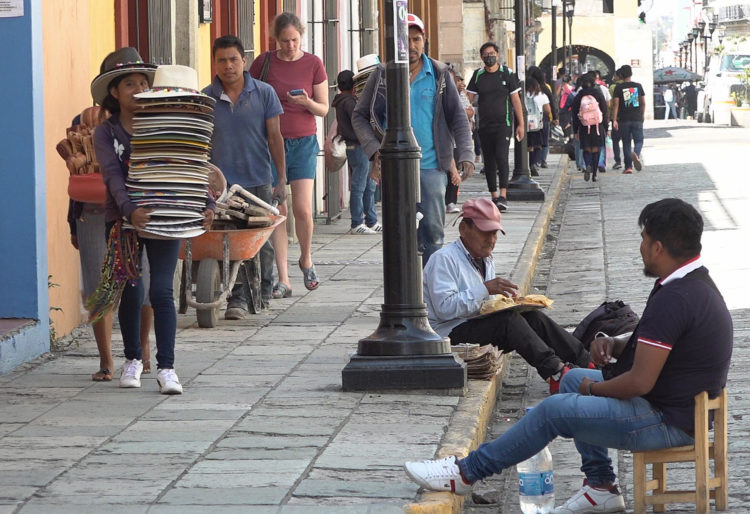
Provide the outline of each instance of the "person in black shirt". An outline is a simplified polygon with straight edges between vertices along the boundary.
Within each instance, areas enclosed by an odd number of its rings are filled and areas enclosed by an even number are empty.
[[[518,120],[524,120],[520,95],[521,88],[517,75],[507,67],[498,63],[499,49],[495,43],[487,41],[479,50],[485,66],[475,71],[467,87],[467,94],[471,101],[478,95],[478,132],[485,166],[484,170],[489,191],[496,206],[501,212],[507,209],[507,190],[509,174],[508,154],[512,135],[512,117]],[[517,140],[522,140],[525,133],[524,123],[517,123],[515,131]],[[497,179],[499,178],[499,193]]]
[[[588,181],[591,176],[593,181],[597,181],[597,175],[600,150],[604,145],[607,128],[607,105],[600,88],[595,82],[595,75],[590,72],[583,75],[580,80],[582,88],[576,95],[571,108],[574,136],[578,141],[583,153],[583,157],[585,165],[584,172],[584,180]],[[598,106],[599,123],[585,121],[588,117],[582,112],[588,109],[586,104],[590,104],[592,108]],[[585,123],[594,123],[588,125]]]
[[[618,84],[615,88],[613,96],[613,128],[619,131],[623,146],[623,153],[625,167],[624,174],[631,174],[634,166],[637,171],[642,170],[641,151],[643,144],[643,125],[645,109],[645,94],[642,84],[632,81],[632,68],[628,65],[624,65],[617,71],[623,82]],[[631,152],[631,138],[634,145]]]

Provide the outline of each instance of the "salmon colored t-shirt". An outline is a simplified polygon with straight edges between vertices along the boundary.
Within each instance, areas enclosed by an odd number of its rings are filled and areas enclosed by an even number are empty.
[[[316,134],[316,124],[314,115],[304,107],[289,102],[287,96],[288,92],[295,89],[304,89],[309,97],[313,98],[313,86],[327,80],[327,75],[322,61],[315,55],[305,52],[302,58],[295,61],[283,61],[277,57],[277,52],[273,50],[270,54],[271,59],[267,81],[275,90],[281,102],[284,112],[280,118],[280,127],[282,135],[285,139],[301,138]],[[249,72],[253,78],[259,79],[267,53],[258,56],[251,65]]]

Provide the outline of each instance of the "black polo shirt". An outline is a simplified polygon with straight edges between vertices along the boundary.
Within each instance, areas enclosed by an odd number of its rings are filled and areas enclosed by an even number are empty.
[[[669,351],[669,355],[652,390],[644,396],[652,405],[662,411],[664,422],[692,433],[694,426],[694,395],[707,389],[711,398],[715,398],[726,384],[733,344],[733,328],[731,316],[720,293],[711,279],[706,268],[701,265],[681,278],[669,280],[663,285],[658,281],[651,294],[639,324],[617,363],[613,375],[621,374],[632,367],[636,345],[646,344]]]
[[[478,95],[478,130],[482,131],[491,130],[512,126],[512,109],[510,99],[512,93],[520,91],[520,83],[515,73],[501,64],[496,72],[489,72],[483,67],[475,71],[467,87],[467,91]]]
[[[619,99],[618,110],[618,121],[644,121],[644,115],[642,111],[642,102],[644,101],[645,95],[643,87],[640,83],[630,81],[617,84],[614,90],[613,97]]]

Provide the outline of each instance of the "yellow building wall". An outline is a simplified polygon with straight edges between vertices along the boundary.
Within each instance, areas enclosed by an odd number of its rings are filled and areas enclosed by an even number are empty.
[[[50,307],[63,310],[52,310],[50,316],[56,336],[66,335],[84,320],[81,310],[79,256],[71,244],[67,216],[69,198],[67,194],[68,171],[55,149],[57,142],[65,136],[65,131],[75,116],[92,103],[90,92],[90,81],[98,73],[99,63],[114,44],[114,1],[92,0],[45,0],[42,4],[42,38],[44,61],[44,116],[47,181],[47,246],[50,281],[58,286],[50,288]]]
[[[211,43],[210,24],[206,23],[202,23],[198,25],[197,34],[198,39],[197,52],[197,69],[199,77],[199,85],[202,88],[210,84],[212,79],[211,70],[211,63],[212,59],[211,52]]]

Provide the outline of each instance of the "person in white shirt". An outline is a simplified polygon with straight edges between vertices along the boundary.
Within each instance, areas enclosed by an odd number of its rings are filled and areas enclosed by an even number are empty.
[[[540,311],[534,310],[520,313],[515,310],[504,310],[480,317],[481,304],[493,295],[518,296],[518,287],[507,279],[496,277],[492,253],[496,243],[498,231],[505,233],[500,222],[501,214],[489,198],[468,199],[463,205],[459,228],[460,238],[453,243],[437,251],[424,269],[423,293],[431,326],[441,337],[449,337],[452,344],[472,343],[491,344],[506,352],[516,351],[535,368],[542,378],[549,381],[551,393],[557,392],[560,378],[572,367],[590,367],[589,353],[580,341]]]

